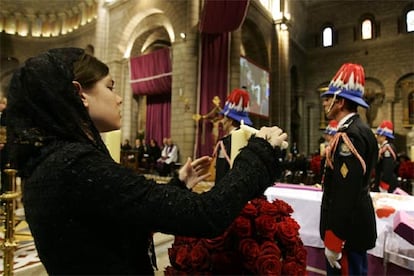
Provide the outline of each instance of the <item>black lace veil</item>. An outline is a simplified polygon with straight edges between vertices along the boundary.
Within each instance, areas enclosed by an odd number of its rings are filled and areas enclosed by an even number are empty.
[[[91,143],[100,150],[109,154],[102,140],[99,132],[94,125],[72,82],[74,80],[73,65],[85,55],[85,50],[78,48],[56,48],[29,59],[13,75],[9,88],[6,123],[7,127],[7,145],[9,149],[9,159],[12,167],[19,168],[30,159],[37,156],[43,146],[56,141],[67,141]]]

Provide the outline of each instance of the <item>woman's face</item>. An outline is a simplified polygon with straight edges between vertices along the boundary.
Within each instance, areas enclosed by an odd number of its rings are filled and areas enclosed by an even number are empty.
[[[106,132],[120,129],[121,125],[121,108],[122,98],[114,92],[114,82],[111,76],[109,75],[100,80],[90,89],[85,89],[81,88],[81,93],[84,104],[87,109],[90,116],[99,132]]]

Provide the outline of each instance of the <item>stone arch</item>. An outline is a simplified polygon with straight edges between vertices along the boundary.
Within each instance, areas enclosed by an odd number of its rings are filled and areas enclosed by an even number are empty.
[[[125,31],[122,36],[117,46],[118,50],[122,53],[124,53],[124,58],[130,57],[133,48],[137,49],[137,42],[141,42],[142,46],[148,47],[151,43],[148,44],[147,39],[153,42],[157,40],[173,42],[175,41],[175,35],[173,27],[170,21],[160,9],[149,9],[138,13],[133,16],[125,27]],[[148,49],[140,47],[139,51]],[[160,35],[150,35],[154,32]]]
[[[131,16],[124,28],[124,31],[115,47],[125,60],[129,59],[132,56],[137,56],[151,52],[162,47],[169,47],[175,40],[175,36],[174,29],[170,20],[162,9],[155,8],[136,11],[135,9],[130,11]],[[123,123],[126,127],[122,129],[124,136],[132,139],[144,132],[145,132],[146,116],[146,96],[133,96],[129,85],[128,62],[123,63],[125,75],[123,75],[125,86],[123,97],[124,98],[123,111],[123,120],[128,123]]]
[[[402,123],[404,127],[409,128],[414,126],[414,73],[410,73],[403,76],[396,82],[395,87],[395,97],[397,101],[401,102],[402,106]],[[397,114],[398,117],[401,114]]]
[[[365,79],[364,96],[364,100],[369,104],[369,109],[359,109],[361,114],[365,114],[364,118],[365,118],[369,126],[373,127],[379,125],[381,121],[386,119],[390,120],[392,117],[386,118],[383,116],[387,116],[385,112],[378,113],[379,109],[383,106],[385,98],[385,89],[383,83],[377,79],[368,77]]]

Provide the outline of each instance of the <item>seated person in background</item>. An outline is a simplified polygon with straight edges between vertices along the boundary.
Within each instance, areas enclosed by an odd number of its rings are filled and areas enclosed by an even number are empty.
[[[152,138],[153,139],[150,139],[148,150],[148,158],[149,168],[152,169],[154,168],[156,162],[161,156],[161,150],[156,140]]]
[[[136,138],[135,140],[135,144],[133,150],[137,152],[137,156],[139,165],[140,167],[144,166],[145,167],[147,162],[148,152],[147,154],[148,149],[144,139]]]
[[[130,144],[130,143],[129,139],[125,139],[123,144],[121,146],[121,150],[131,150],[132,148]]]
[[[140,138],[136,138],[134,142],[133,150],[138,151],[139,149],[142,145],[141,139]]]
[[[172,170],[173,169],[176,162],[178,162],[178,148],[173,142],[171,137],[168,137],[166,141],[166,145],[163,149],[161,153],[161,157],[157,160],[157,170],[160,176],[166,176],[170,174],[171,174]]]

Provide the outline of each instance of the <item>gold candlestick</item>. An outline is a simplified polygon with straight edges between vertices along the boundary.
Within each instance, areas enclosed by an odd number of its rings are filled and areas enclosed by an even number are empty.
[[[16,180],[17,170],[13,169],[4,169],[5,174],[6,172],[8,185],[7,189],[0,197],[3,203],[4,215],[3,213],[4,221],[4,233],[5,233],[3,242],[1,246],[3,251],[3,272],[5,276],[13,275],[14,263],[14,253],[17,246],[15,239],[15,218],[16,200],[20,195],[20,193],[16,191]]]

